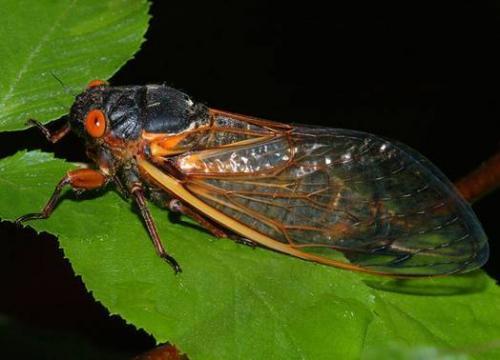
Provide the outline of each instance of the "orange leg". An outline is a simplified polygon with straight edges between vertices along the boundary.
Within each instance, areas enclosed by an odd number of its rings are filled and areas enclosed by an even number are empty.
[[[53,143],[57,142],[63,137],[71,130],[69,122],[65,123],[62,128],[54,132],[52,132],[46,127],[36,120],[31,119],[27,121],[26,125],[31,125],[37,127],[47,139],[49,141]]]
[[[107,178],[98,171],[90,169],[76,169],[68,172],[66,176],[60,180],[49,200],[44,207],[41,212],[27,214],[16,219],[17,224],[30,220],[39,219],[45,219],[49,217],[53,211],[60,197],[62,189],[67,185],[69,185],[76,190],[88,190],[100,188],[106,184]]]

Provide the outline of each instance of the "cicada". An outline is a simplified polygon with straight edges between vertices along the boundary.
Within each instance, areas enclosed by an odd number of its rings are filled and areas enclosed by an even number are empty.
[[[96,189],[112,182],[120,192],[133,200],[139,209],[157,253],[179,273],[180,265],[164,248],[147,204],[150,200],[170,210],[189,216],[215,236],[236,238],[302,259],[360,272],[401,277],[433,276],[470,271],[483,265],[489,256],[487,238],[475,214],[451,183],[430,161],[408,146],[367,133],[350,130],[279,123],[210,108],[193,100],[182,92],[164,85],[113,87],[102,81],[94,81],[75,99],[64,127],[52,133],[38,122],[30,120],[54,143],[72,130],[85,140],[87,156],[94,161],[93,167],[69,171],[57,185],[53,194],[41,212],[21,216],[17,222],[50,217],[65,185],[79,191]]]

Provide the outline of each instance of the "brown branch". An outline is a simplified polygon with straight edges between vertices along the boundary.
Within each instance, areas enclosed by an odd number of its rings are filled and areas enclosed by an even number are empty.
[[[494,190],[500,187],[500,151],[499,151],[491,157],[476,169],[455,183],[455,184],[459,191],[466,200],[472,203],[478,200]]]
[[[133,360],[186,360],[187,358],[185,355],[181,355],[180,351],[174,346],[169,344],[163,344],[165,345],[160,345],[145,353],[139,355],[133,358]]]

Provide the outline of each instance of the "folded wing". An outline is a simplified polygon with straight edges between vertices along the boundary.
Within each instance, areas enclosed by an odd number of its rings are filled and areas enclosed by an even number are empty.
[[[347,130],[309,127],[296,127],[269,133],[216,149],[195,151],[175,157],[176,165],[186,176],[184,187],[205,203],[239,222],[295,250],[321,258],[348,261],[369,271],[411,276],[444,274],[469,271],[481,266],[488,258],[487,239],[474,213],[442,173],[423,156],[404,145],[386,140],[371,134]]]

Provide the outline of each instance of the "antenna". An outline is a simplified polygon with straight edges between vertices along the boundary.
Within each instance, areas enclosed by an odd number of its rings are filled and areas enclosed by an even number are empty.
[[[50,73],[54,78],[62,87],[64,89],[65,93],[72,96],[76,96],[78,94],[72,94],[70,89],[64,84],[60,78],[56,76],[54,72],[50,71]]]

